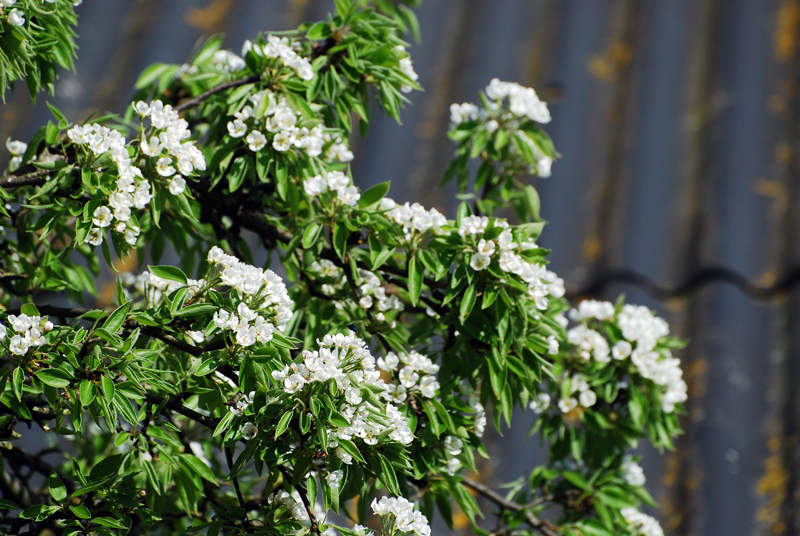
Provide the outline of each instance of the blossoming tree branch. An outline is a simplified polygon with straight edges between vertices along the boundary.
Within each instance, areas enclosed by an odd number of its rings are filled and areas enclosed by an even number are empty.
[[[536,244],[544,225],[531,175],[547,176],[558,155],[543,128],[551,114],[533,89],[494,79],[473,103],[452,104],[450,136],[458,146],[443,181],[455,179],[466,201],[449,217],[433,208],[391,201],[388,182],[359,192],[350,175],[352,130],[368,135],[371,103],[395,120],[418,84],[404,36],[417,31],[414,2],[337,0],[328,19],[287,32],[265,33],[245,42],[239,54],[221,48],[221,38],[212,38],[184,65],[155,64],[140,76],[131,105],[122,115],[105,115],[74,124],[52,106],[53,119],[26,142],[8,140],[11,162],[1,179],[0,316],[0,534],[256,534],[429,535],[434,516],[452,526],[455,510],[465,513],[477,534],[610,535],[663,534],[656,520],[640,510],[655,503],[643,486],[646,478],[630,451],[641,438],[670,449],[687,392],[667,324],[643,306],[593,301],[567,304],[563,281],[547,267],[547,251]],[[537,413],[535,428],[549,454],[548,463],[523,474],[501,493],[481,482],[476,457],[489,457],[482,439],[488,426],[511,425],[521,409]],[[71,1],[51,1],[46,15],[34,0],[0,0],[0,38],[36,39],[47,17],[74,17]],[[119,275],[112,303],[100,310],[79,306],[95,289],[101,266],[125,257],[150,261],[135,274]],[[270,257],[273,269],[254,265],[253,236]],[[21,448],[16,439],[37,437],[40,449]],[[161,264],[166,250],[178,265]]]

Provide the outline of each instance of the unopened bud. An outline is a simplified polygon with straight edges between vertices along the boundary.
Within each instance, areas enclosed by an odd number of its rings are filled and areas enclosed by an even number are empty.
[[[54,324],[50,321],[48,320],[42,324],[42,329],[46,334],[54,329]]]
[[[147,496],[146,490],[142,489],[139,493],[139,496],[143,498]]]

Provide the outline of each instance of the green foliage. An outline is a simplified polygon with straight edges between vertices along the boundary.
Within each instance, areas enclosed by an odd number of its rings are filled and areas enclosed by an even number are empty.
[[[221,48],[221,37],[207,40],[184,66],[156,64],[141,74],[133,104],[123,116],[107,116],[87,125],[70,125],[60,112],[26,144],[14,144],[13,179],[3,183],[0,314],[0,429],[9,439],[28,432],[22,424],[40,427],[49,442],[70,441],[70,459],[50,468],[37,453],[0,453],[5,464],[24,464],[46,477],[46,485],[0,501],[0,527],[27,526],[32,533],[279,534],[324,532],[338,513],[361,525],[377,513],[382,534],[429,534],[428,522],[437,511],[450,526],[459,508],[482,535],[484,514],[472,493],[483,494],[500,507],[499,526],[518,534],[634,534],[642,526],[638,505],[653,503],[627,451],[642,437],[669,449],[685,392],[666,325],[644,308],[591,302],[580,304],[569,327],[563,281],[546,268],[548,251],[535,245],[543,229],[538,196],[523,175],[544,172],[558,155],[539,124],[550,114],[532,90],[493,81],[481,97],[484,109],[457,107],[451,136],[459,146],[446,178],[457,176],[464,201],[453,220],[416,204],[396,205],[385,182],[360,194],[350,178],[348,138],[357,117],[360,134],[367,134],[371,97],[382,112],[398,120],[406,92],[418,88],[402,36],[418,31],[412,3],[337,1],[330,17],[289,32],[261,35],[245,45],[242,57]],[[534,428],[548,447],[551,460],[511,484],[505,498],[464,475],[488,454],[482,440],[490,417],[497,430],[528,406],[540,414]],[[112,292],[102,292],[104,309],[63,308],[44,303],[45,290],[79,303],[95,293],[102,262],[116,270],[149,257],[153,265],[120,275]],[[254,237],[286,277],[254,263]],[[519,224],[491,216],[494,209],[514,205]],[[333,527],[344,535],[366,536],[363,526]],[[470,158],[481,158],[475,178],[470,177]],[[177,255],[177,263],[161,264],[167,250]]]
[[[12,6],[0,8],[0,94],[5,102],[5,91],[17,81],[24,79],[27,84],[31,97],[35,99],[37,93],[43,90],[53,94],[59,67],[74,69],[74,59],[76,55],[75,33],[73,28],[77,22],[72,0],[56,0],[52,2],[43,2],[36,0],[17,0]]]

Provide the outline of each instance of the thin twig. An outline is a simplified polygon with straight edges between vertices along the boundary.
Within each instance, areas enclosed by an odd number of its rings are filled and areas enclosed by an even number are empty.
[[[530,511],[526,510],[525,506],[506,500],[503,496],[481,483],[465,478],[462,482],[465,486],[479,493],[500,507],[515,511],[525,510],[525,517],[528,524],[546,536],[558,536],[554,526],[546,520],[540,519]]]
[[[210,89],[191,99],[190,99],[175,107],[175,112],[180,112],[198,105],[211,96],[215,94],[229,89],[256,82],[261,79],[261,75],[251,75],[251,76],[244,78],[220,84]]]

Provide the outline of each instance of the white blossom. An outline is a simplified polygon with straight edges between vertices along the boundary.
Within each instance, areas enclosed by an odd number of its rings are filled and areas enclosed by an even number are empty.
[[[248,134],[246,138],[246,141],[250,150],[255,152],[260,150],[266,145],[267,139],[259,130],[254,130]]]
[[[8,17],[8,21],[11,25],[16,26],[22,26],[25,24],[25,20],[24,13],[18,9],[14,8],[9,12]]]
[[[169,189],[170,193],[174,195],[178,195],[184,192],[186,185],[185,179],[182,176],[178,175],[172,178],[169,182]]]

